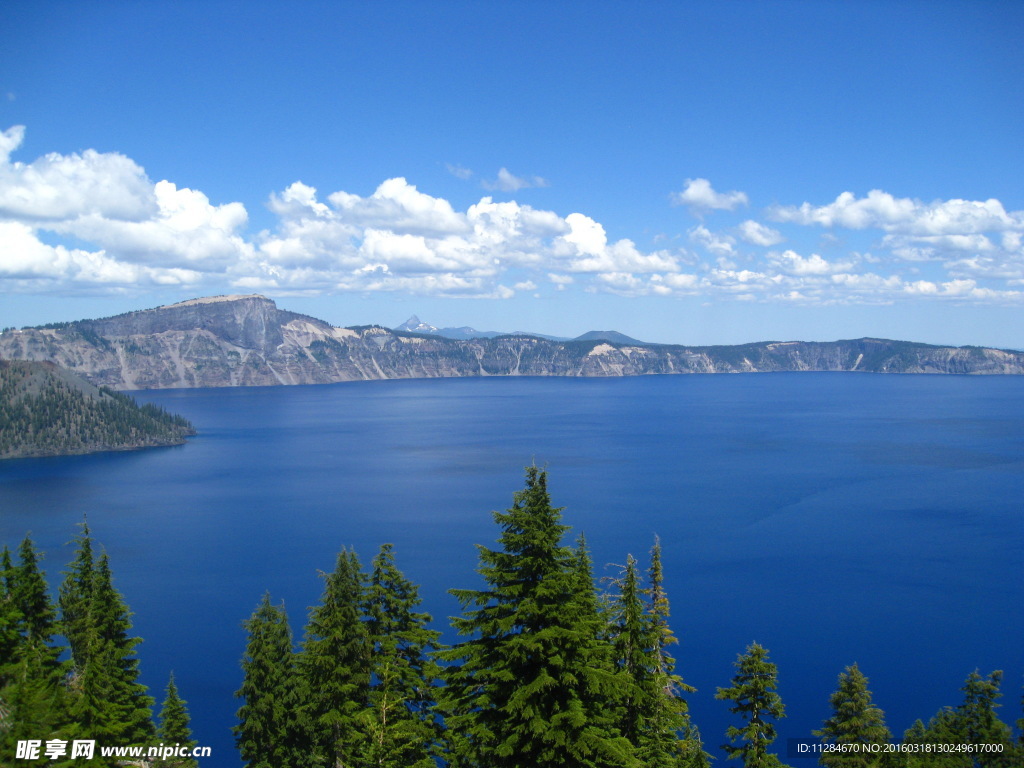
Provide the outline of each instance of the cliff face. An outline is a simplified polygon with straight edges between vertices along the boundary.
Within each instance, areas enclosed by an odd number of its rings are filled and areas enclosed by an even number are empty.
[[[779,371],[853,371],[913,373],[1024,373],[1024,353],[972,347],[956,348],[875,339],[829,342],[769,342],[732,346],[698,347],[612,344],[601,340],[558,342],[524,336],[461,340],[388,330],[377,326],[337,328],[314,318],[278,309],[274,302],[259,295],[200,299],[115,317],[5,332],[0,337],[0,358],[48,361],[72,370],[93,383],[117,389],[137,389],[327,383],[353,380],[469,376],[617,376],[650,374]]]

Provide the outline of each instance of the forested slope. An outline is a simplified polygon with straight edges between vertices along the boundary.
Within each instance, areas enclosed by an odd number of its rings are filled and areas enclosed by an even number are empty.
[[[196,432],[188,421],[151,404],[139,406],[130,397],[105,388],[98,388],[53,364],[12,360],[0,360],[0,458],[77,454],[179,444]]]

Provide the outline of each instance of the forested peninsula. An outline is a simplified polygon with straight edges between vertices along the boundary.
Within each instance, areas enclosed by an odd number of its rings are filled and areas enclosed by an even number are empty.
[[[152,404],[138,405],[132,398],[105,387],[97,387],[51,363],[0,359],[0,459],[78,454],[181,444],[196,431],[187,420]]]
[[[245,625],[234,736],[241,759],[251,768],[710,768],[713,757],[747,768],[785,768],[792,745],[777,744],[776,726],[787,713],[777,689],[779,671],[768,650],[755,642],[738,654],[732,671],[723,668],[716,694],[735,722],[724,733],[703,733],[688,709],[687,659],[673,657],[674,634],[660,545],[655,541],[645,568],[631,555],[605,590],[597,585],[586,540],[565,543],[570,532],[548,495],[546,472],[528,466],[525,484],[506,511],[492,513],[499,532],[496,547],[478,547],[480,585],[449,590],[463,607],[452,621],[456,642],[445,646],[420,606],[419,588],[401,574],[391,545],[383,545],[366,573],[354,551],[342,548],[333,572],[324,575],[323,599],[311,609],[301,642],[295,642],[285,611],[266,592]],[[54,606],[32,541],[26,536],[14,558],[5,546],[0,556],[0,760],[7,764],[17,748],[37,750],[16,764],[66,766],[70,739],[93,739],[97,750],[89,765],[111,768],[128,763],[149,768],[196,768],[203,734],[193,734],[184,695],[170,679],[158,719],[152,717],[153,698],[139,680],[139,656],[127,605],[113,583],[111,565],[84,523]],[[891,732],[856,662],[839,672],[835,692],[820,692],[832,712],[800,755],[828,768],[1018,768],[1024,764],[1024,717],[1016,721],[1017,732],[999,716],[1002,671],[968,673],[960,700],[898,735]],[[147,758],[148,747],[159,743],[175,752]],[[54,744],[55,757],[43,756],[43,744]]]
[[[526,333],[464,339],[389,329],[376,325],[337,328],[322,320],[281,309],[261,295],[201,298],[103,319],[58,323],[31,328],[7,329],[0,335],[0,358],[54,362],[95,384],[117,390],[328,383],[348,381],[414,378],[510,376],[604,377],[658,374],[825,371],[956,374],[1024,374],[1024,352],[977,347],[950,347],[872,338],[827,342],[769,341],[729,346],[633,344],[612,336],[559,341]]]

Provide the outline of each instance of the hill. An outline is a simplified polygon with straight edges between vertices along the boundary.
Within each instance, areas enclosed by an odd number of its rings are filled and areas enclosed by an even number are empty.
[[[375,325],[338,328],[318,319],[280,309],[272,300],[257,295],[202,298],[114,317],[6,331],[0,335],[0,358],[54,362],[97,384],[120,390],[192,387],[307,384],[376,379],[482,376],[615,376],[661,374],[802,371],[848,371],[894,373],[1024,374],[1024,352],[974,347],[949,347],[871,338],[829,342],[769,341],[729,346],[642,345],[600,339],[556,341],[538,336],[511,334],[492,338],[450,339],[438,335],[397,331]]]
[[[196,432],[188,421],[149,404],[140,407],[128,396],[103,388],[98,388],[51,363],[10,360],[0,360],[0,458],[77,454],[179,444]]]
[[[619,345],[644,346],[649,346],[648,343],[640,341],[619,332],[612,330],[602,331],[592,330],[577,337],[573,340],[580,341],[604,341]]]

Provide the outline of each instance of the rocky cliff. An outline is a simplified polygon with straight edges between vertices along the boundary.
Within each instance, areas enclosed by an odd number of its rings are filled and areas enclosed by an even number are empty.
[[[825,342],[765,342],[732,346],[631,345],[600,340],[555,341],[520,335],[462,340],[385,329],[378,326],[336,328],[321,320],[279,309],[274,302],[260,295],[203,298],[115,317],[7,331],[0,335],[0,358],[49,361],[72,370],[95,384],[123,390],[137,389],[327,383],[354,380],[470,376],[617,376],[653,374],[794,371],[852,371],[906,373],[1024,374],[1024,353],[976,347],[946,347],[878,339]]]

